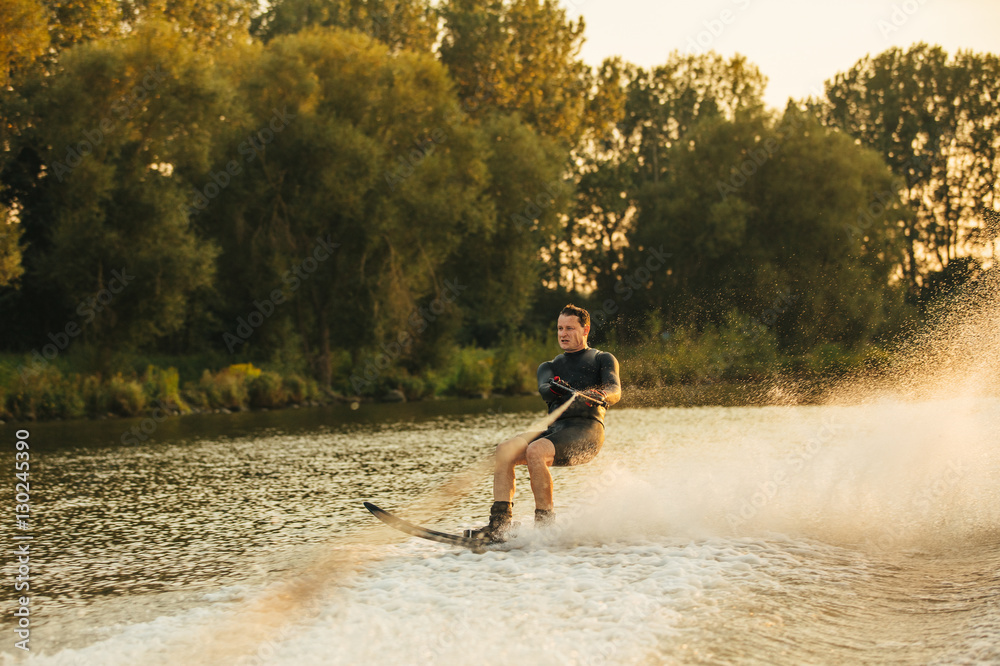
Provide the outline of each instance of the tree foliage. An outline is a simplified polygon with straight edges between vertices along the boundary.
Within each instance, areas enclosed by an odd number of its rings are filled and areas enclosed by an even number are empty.
[[[42,0],[49,16],[49,30],[52,47],[58,52],[81,43],[105,37],[114,37],[122,34],[122,9],[118,0]]]
[[[485,163],[489,178],[483,191],[488,217],[485,224],[464,234],[445,271],[468,282],[465,302],[466,323],[471,339],[482,344],[493,344],[506,332],[516,330],[522,323],[545,272],[538,259],[541,248],[548,246],[560,231],[561,213],[568,205],[572,188],[563,179],[565,152],[554,139],[540,136],[516,116],[494,115],[484,120],[480,126]]]
[[[184,187],[178,175],[207,158],[206,140],[221,97],[210,74],[209,63],[169,30],[155,27],[138,32],[123,42],[90,42],[67,53],[53,82],[36,100],[35,113],[45,119],[25,142],[14,180],[26,188],[15,192],[24,208],[21,215],[30,242],[24,258],[32,288],[22,295],[21,307],[32,308],[34,296],[46,292],[60,295],[49,309],[48,328],[60,329],[67,322],[81,319],[82,336],[107,348],[140,346],[178,329],[185,321],[188,299],[194,291],[209,287],[214,269],[215,248],[195,237],[183,208]],[[103,293],[107,302],[93,300]]]
[[[670,54],[662,65],[644,70],[614,57],[591,69],[578,58],[585,28],[553,0],[281,0],[262,6],[252,0],[94,0],[11,0],[0,7],[0,223],[1,348],[30,353],[73,322],[91,349],[206,352],[309,369],[322,383],[359,390],[410,380],[442,362],[457,344],[500,345],[551,324],[552,310],[570,299],[593,303],[603,333],[625,340],[676,333],[683,341],[701,330],[721,344],[749,349],[742,332],[763,325],[768,343],[802,355],[830,343],[849,347],[889,338],[909,314],[908,303],[941,297],[993,259],[998,235],[1000,63],[995,55],[917,45],[868,57],[829,81],[826,99],[793,103],[782,113],[763,107],[764,75],[742,56]],[[490,369],[477,363],[467,373],[477,387]]]
[[[16,285],[17,281],[23,274],[22,257],[20,241],[22,234],[22,229],[19,223],[11,219],[11,213],[4,207],[0,207],[0,248],[0,287]]]
[[[566,244],[566,252],[587,267],[598,288],[607,294],[615,286],[637,212],[643,205],[653,205],[663,187],[662,179],[673,169],[667,154],[676,143],[687,137],[697,122],[711,118],[733,121],[737,115],[761,111],[765,78],[740,55],[727,61],[714,52],[698,56],[687,56],[674,52],[665,64],[649,71],[612,61],[605,63],[601,72],[603,93],[595,95],[595,99],[605,99],[606,116],[614,121],[614,128],[593,141],[578,161],[578,195],[575,219],[571,223],[575,242]],[[616,88],[621,92],[617,96],[609,92]]]
[[[207,3],[196,0],[120,0],[123,23],[131,30],[148,20],[165,20],[178,27],[183,34],[190,36],[202,44],[227,43],[247,39],[252,19],[256,16],[259,3],[255,0],[217,0]]]
[[[578,56],[583,39],[584,21],[570,22],[556,0],[449,0],[439,9],[443,20],[440,50],[440,59],[447,67],[466,109],[474,116],[494,113],[517,114],[541,135],[560,139],[569,147],[575,145],[584,132],[587,115],[587,92],[584,75],[586,68]]]
[[[402,331],[414,336],[424,329],[409,319],[419,300],[445,288],[441,266],[464,237],[488,223],[481,195],[487,178],[478,134],[464,125],[444,69],[428,55],[406,52],[393,57],[386,47],[359,34],[344,31],[312,30],[276,39],[246,59],[236,73],[245,103],[222,158],[239,159],[245,170],[203,214],[207,226],[217,230],[227,256],[222,261],[241,277],[245,306],[251,306],[252,296],[283,288],[294,303],[281,313],[295,316],[297,330],[323,381],[329,381],[333,346],[360,351],[380,341],[395,341]],[[318,263],[313,273],[287,280],[286,270],[307,259],[321,237],[338,246],[332,256]],[[242,137],[259,147],[231,148]],[[276,115],[286,119],[280,131],[271,121]],[[268,142],[266,129],[275,130]]]
[[[10,82],[12,69],[28,65],[45,52],[49,44],[48,23],[45,8],[38,0],[8,0],[0,5],[0,88],[6,87]]]
[[[428,0],[280,0],[272,4],[270,10],[255,20],[254,32],[266,40],[279,36],[293,34],[309,27],[322,27],[352,29],[364,33],[388,46],[395,52],[404,49],[429,52],[438,36],[438,20]]]
[[[827,98],[823,106],[826,120],[880,153],[899,179],[893,190],[914,212],[906,222],[907,260],[905,269],[911,288],[915,290],[928,273],[945,268],[950,261],[970,254],[993,240],[982,211],[998,208],[1000,155],[1000,60],[995,55],[961,51],[952,58],[940,47],[918,44],[906,50],[893,48],[873,57],[867,57],[827,82]]]
[[[791,107],[776,125],[761,113],[738,114],[733,122],[714,115],[699,120],[683,140],[674,144],[664,155],[670,167],[665,180],[642,199],[623,274],[640,272],[656,247],[673,254],[666,270],[645,280],[638,304],[663,313],[669,322],[699,326],[724,323],[732,310],[759,317],[778,299],[786,299],[776,330],[784,344],[806,350],[822,341],[861,343],[884,331],[884,323],[901,316],[901,290],[891,288],[892,275],[900,260],[901,247],[896,234],[898,211],[882,208],[861,234],[852,233],[859,211],[865,211],[877,192],[891,185],[891,175],[874,153],[857,147],[849,138],[824,128],[809,116]]]

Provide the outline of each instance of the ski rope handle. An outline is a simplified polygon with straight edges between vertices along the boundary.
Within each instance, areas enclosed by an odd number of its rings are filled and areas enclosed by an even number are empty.
[[[593,397],[573,388],[556,375],[550,382],[552,384],[559,387],[569,394],[578,395],[587,402],[588,406],[595,404],[607,408],[608,406],[605,399]],[[550,389],[554,393],[559,394],[555,391]]]

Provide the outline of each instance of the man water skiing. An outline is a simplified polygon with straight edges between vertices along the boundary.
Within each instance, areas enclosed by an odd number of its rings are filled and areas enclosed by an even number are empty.
[[[498,445],[495,456],[494,485],[494,502],[491,509],[489,525],[471,532],[471,536],[490,542],[506,541],[510,532],[515,484],[515,465],[526,464],[529,471],[531,489],[535,500],[535,526],[545,526],[554,523],[552,480],[549,466],[569,466],[587,463],[597,455],[604,441],[604,419],[606,408],[618,402],[621,396],[618,361],[613,355],[588,347],[587,340],[590,330],[590,315],[586,310],[570,304],[562,309],[557,320],[558,342],[564,353],[540,365],[537,372],[539,391],[551,413],[570,401],[574,402],[542,433],[522,433]]]

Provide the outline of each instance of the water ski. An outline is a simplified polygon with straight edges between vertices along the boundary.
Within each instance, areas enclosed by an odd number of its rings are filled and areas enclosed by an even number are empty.
[[[484,553],[490,545],[498,545],[481,539],[445,533],[418,526],[399,518],[370,502],[365,501],[364,505],[373,515],[387,525],[402,532],[415,536],[437,542],[466,548],[478,553]]]

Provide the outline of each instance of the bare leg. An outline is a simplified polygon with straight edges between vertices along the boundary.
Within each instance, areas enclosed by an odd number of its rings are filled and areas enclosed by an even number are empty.
[[[515,490],[515,465],[526,463],[525,452],[529,445],[527,435],[523,433],[503,442],[497,446],[495,457],[494,486],[494,501],[513,502]]]
[[[550,511],[554,508],[553,499],[552,479],[549,467],[554,463],[555,448],[551,441],[546,438],[542,438],[530,443],[526,448],[525,457],[530,477],[530,484],[535,500],[536,509]]]

